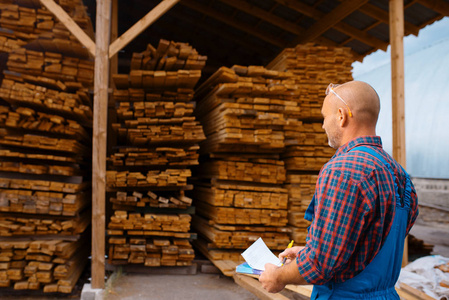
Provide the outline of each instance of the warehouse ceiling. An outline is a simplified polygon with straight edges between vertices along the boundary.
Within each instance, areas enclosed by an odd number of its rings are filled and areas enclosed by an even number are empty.
[[[189,43],[198,50],[199,54],[208,56],[207,66],[204,72],[211,73],[221,66],[231,66],[235,64],[248,65],[265,65],[273,59],[285,48],[309,42],[325,45],[350,47],[356,60],[363,60],[363,57],[379,49],[386,50],[389,43],[389,0],[346,0],[342,1],[330,0],[182,0],[177,4],[133,41],[119,54],[119,65],[121,73],[127,71],[132,53],[145,51],[147,43],[157,46],[159,40],[163,39]],[[444,17],[449,15],[449,0],[404,0],[405,18],[405,35],[418,35],[420,29]],[[157,0],[118,0],[119,10],[118,16],[119,36],[144,16],[161,1]],[[95,1],[91,0],[86,4],[95,23]]]

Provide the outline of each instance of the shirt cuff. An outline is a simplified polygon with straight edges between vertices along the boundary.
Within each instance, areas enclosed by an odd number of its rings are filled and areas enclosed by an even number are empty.
[[[329,280],[326,280],[324,274],[321,273],[311,262],[307,254],[305,252],[307,251],[300,251],[297,256],[296,259],[297,266],[300,274],[309,284],[314,284],[321,285],[327,282]]]

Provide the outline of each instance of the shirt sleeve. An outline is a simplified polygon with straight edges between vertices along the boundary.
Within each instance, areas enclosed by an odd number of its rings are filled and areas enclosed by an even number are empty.
[[[298,254],[296,262],[300,273],[306,281],[312,284],[324,284],[333,278],[335,274],[345,269],[356,248],[360,249],[359,240],[366,227],[371,223],[374,214],[369,212],[376,208],[371,207],[370,201],[365,201],[367,194],[361,190],[376,190],[375,181],[365,181],[363,185],[353,181],[348,174],[338,169],[324,168],[318,179],[314,199],[315,203],[314,218],[310,226],[306,247]],[[364,257],[357,257],[356,261],[364,260]],[[364,266],[355,266],[361,270]]]

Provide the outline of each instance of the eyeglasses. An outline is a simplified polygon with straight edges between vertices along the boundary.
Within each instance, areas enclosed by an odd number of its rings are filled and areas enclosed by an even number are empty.
[[[337,94],[333,89],[340,85],[338,84],[333,85],[335,84],[330,83],[327,88],[326,91],[326,97],[329,93],[329,92],[333,93],[336,97],[340,99],[346,106],[348,110],[349,116],[351,117],[353,116],[351,111],[348,105],[344,99]]]

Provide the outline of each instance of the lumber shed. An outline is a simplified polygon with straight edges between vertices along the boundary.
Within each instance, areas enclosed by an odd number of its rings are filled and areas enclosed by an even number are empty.
[[[9,131],[1,134],[1,145],[7,147],[26,147],[27,151],[18,153],[8,150],[1,156],[56,161],[55,156],[32,157],[32,145],[39,145],[39,151],[55,150],[66,164],[57,163],[45,170],[34,165],[4,165],[2,171],[21,173],[23,169],[39,169],[33,175],[43,175],[49,187],[31,177],[2,175],[2,187],[29,190],[35,194],[16,194],[15,198],[30,197],[58,198],[61,206],[37,210],[33,208],[6,208],[1,212],[61,216],[46,222],[58,236],[54,242],[21,242],[19,250],[39,249],[57,257],[56,263],[65,264],[59,283],[54,283],[50,271],[42,275],[43,280],[19,281],[18,289],[38,289],[47,282],[44,291],[70,293],[81,270],[75,267],[82,259],[70,261],[71,255],[79,249],[87,249],[82,234],[91,219],[91,284],[93,289],[105,289],[106,253],[117,265],[131,263],[149,266],[186,266],[192,262],[193,249],[189,242],[201,234],[213,240],[194,244],[225,273],[231,274],[235,268],[228,244],[223,242],[224,252],[209,249],[211,243],[218,248],[225,232],[246,232],[266,230],[248,226],[254,224],[271,226],[266,235],[273,236],[285,246],[286,232],[302,240],[306,224],[298,220],[304,211],[287,212],[289,188],[310,189],[319,168],[333,153],[325,150],[319,110],[322,94],[316,94],[332,79],[341,82],[351,79],[350,64],[376,51],[391,48],[393,116],[393,157],[406,169],[403,36],[418,35],[421,29],[449,15],[449,0],[262,0],[148,0],[99,0],[95,1],[13,0],[2,2],[0,24],[4,72],[0,96],[15,109],[13,118],[1,128],[17,127],[17,119],[38,115],[42,119],[65,125],[64,132],[54,129],[55,133],[76,136],[75,140],[33,138],[16,132],[13,139]],[[258,110],[278,114],[245,137],[243,131],[215,133],[217,120],[239,122],[235,116],[240,114],[244,120],[258,118]],[[12,97],[14,91],[22,88],[47,93],[53,88],[61,99],[74,97],[72,108],[49,106],[43,101],[27,109],[26,99]],[[300,77],[304,69],[292,67],[290,57],[307,56],[308,61],[293,60],[297,65],[306,64],[315,58],[315,65],[330,66],[330,70],[310,71],[309,77]],[[237,276],[234,280],[262,298],[269,299],[253,279]],[[221,111],[216,110],[222,95],[231,100],[234,90],[245,96],[235,97],[243,106],[224,105]],[[293,97],[300,98],[294,91],[300,84],[308,93],[301,114]],[[220,197],[234,199],[234,209],[211,205]],[[27,264],[15,261],[4,268],[17,270],[11,278],[25,278],[19,270]],[[269,90],[271,80],[288,81],[280,90]],[[279,219],[288,219],[294,228],[274,231],[274,227],[286,227]],[[158,99],[167,103],[149,107],[143,102]],[[54,267],[43,263],[28,267],[40,270]],[[242,177],[230,177],[231,173],[244,175],[247,184],[236,184]],[[5,240],[4,248],[13,253],[12,240]],[[84,168],[86,164],[91,172],[91,189]],[[282,123],[282,113],[297,122]],[[290,287],[299,293],[308,294],[307,288]],[[28,227],[42,226],[38,216]],[[201,168],[194,169],[194,181],[189,167],[200,164]],[[47,109],[52,112],[53,116],[37,114]],[[304,177],[304,164],[313,166]],[[23,29],[17,20],[25,22],[31,28]],[[244,223],[254,216],[255,209],[259,220]],[[251,153],[248,157],[237,157],[241,151]],[[208,162],[197,162],[201,156],[208,156]],[[297,146],[295,139],[305,139],[304,144]],[[8,287],[14,280],[6,279],[2,283]],[[17,98],[25,108],[16,109]],[[214,200],[195,202],[195,197]],[[406,248],[403,263],[408,261]],[[245,147],[235,146],[240,140]],[[309,159],[303,152],[312,153]],[[144,258],[140,255],[152,252]]]

